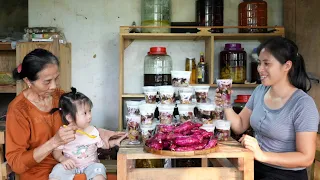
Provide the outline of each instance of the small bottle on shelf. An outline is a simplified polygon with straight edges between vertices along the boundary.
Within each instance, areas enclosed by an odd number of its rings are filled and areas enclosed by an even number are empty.
[[[200,54],[200,62],[198,63],[197,72],[197,83],[200,84],[208,84],[208,67],[206,61],[205,63],[204,54],[202,51]]]
[[[186,58],[185,71],[191,71],[191,75],[190,82],[192,84],[196,84],[197,78],[196,69],[197,69],[196,67],[195,58]]]

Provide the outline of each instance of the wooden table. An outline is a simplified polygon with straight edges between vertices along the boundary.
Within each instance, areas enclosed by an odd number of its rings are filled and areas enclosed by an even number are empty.
[[[254,160],[253,153],[249,150],[243,148],[237,141],[230,139],[229,141],[219,142],[217,147],[216,152],[205,155],[201,155],[186,157],[178,157],[157,155],[145,152],[142,146],[133,147],[123,146],[120,147],[117,157],[117,180],[157,180],[161,179],[168,180],[191,180],[232,179],[254,180]],[[175,159],[184,158],[201,158],[202,162],[202,167],[169,168],[135,168],[135,159],[165,159],[167,158]],[[215,167],[208,167],[208,161],[212,162]]]

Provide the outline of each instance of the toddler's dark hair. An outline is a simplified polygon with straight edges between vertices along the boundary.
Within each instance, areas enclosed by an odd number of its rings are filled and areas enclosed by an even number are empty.
[[[71,90],[71,92],[65,93],[60,97],[59,103],[59,107],[58,108],[54,108],[49,112],[52,114],[57,111],[59,111],[62,117],[62,120],[65,125],[68,125],[69,123],[66,118],[66,117],[69,113],[71,117],[74,121],[76,121],[77,105],[89,105],[91,109],[93,107],[93,103],[92,102],[87,96],[80,92],[77,92],[76,88],[72,87]]]

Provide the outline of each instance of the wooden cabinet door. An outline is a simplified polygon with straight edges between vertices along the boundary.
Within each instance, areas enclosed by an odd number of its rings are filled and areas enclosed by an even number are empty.
[[[60,62],[60,70],[59,87],[64,90],[66,91],[70,91],[71,85],[71,45],[70,43],[66,44],[61,44],[54,42],[21,42],[23,43],[18,43],[16,49],[16,63],[18,64],[22,63],[23,59],[27,54],[35,49],[40,48],[45,49],[51,52],[56,56],[57,56]],[[24,89],[28,86],[22,81],[17,83],[17,94],[18,94]]]

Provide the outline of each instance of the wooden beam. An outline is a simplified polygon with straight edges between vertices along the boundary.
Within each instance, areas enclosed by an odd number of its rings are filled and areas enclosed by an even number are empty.
[[[134,169],[130,170],[127,178],[129,179],[150,180],[157,180],[161,179],[170,180],[172,179],[177,180],[202,180],[206,179],[215,180],[226,179],[231,180],[242,179],[244,175],[235,168],[227,168],[223,167],[219,168],[215,167],[196,167],[190,168],[192,167],[189,168],[169,168],[171,169],[163,168],[144,168]],[[161,173],[161,177],[159,176]]]
[[[284,13],[283,19],[284,17],[283,21],[285,29],[285,33],[286,37],[294,41],[296,41],[296,0],[283,0],[283,15]]]

